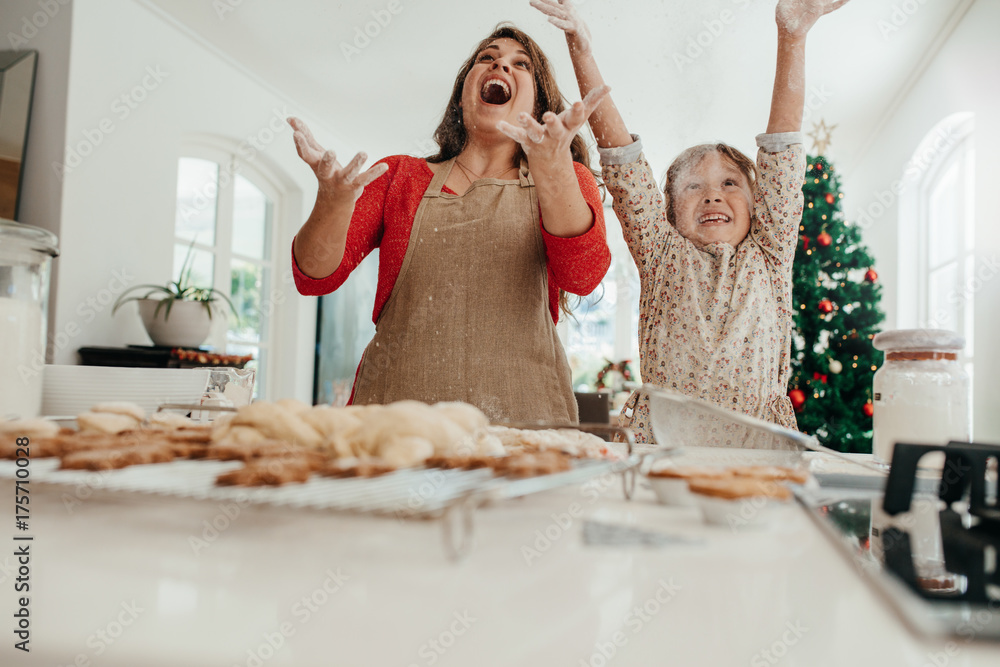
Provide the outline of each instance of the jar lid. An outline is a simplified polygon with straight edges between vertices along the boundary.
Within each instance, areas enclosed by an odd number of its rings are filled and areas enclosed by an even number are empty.
[[[954,331],[938,329],[904,329],[884,331],[875,335],[873,339],[873,345],[877,350],[884,351],[941,350],[963,350],[966,342],[963,336]]]
[[[0,218],[0,245],[12,244],[48,254],[52,257],[58,256],[58,240],[56,236],[45,229]]]

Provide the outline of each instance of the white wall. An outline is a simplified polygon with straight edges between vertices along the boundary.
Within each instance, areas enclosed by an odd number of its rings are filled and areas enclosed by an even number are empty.
[[[65,136],[67,150],[59,231],[61,248],[54,315],[54,363],[77,363],[76,348],[89,345],[150,344],[134,310],[128,306],[112,318],[110,303],[125,284],[164,283],[171,277],[177,164],[180,143],[193,134],[207,134],[242,142],[253,136],[261,150],[252,149],[254,163],[279,171],[289,191],[282,228],[277,229],[279,305],[276,347],[282,355],[275,370],[272,396],[311,397],[316,299],[299,297],[289,279],[290,242],[315,197],[315,179],[294,151],[290,129],[281,121],[289,114],[302,115],[301,110],[205,47],[144,5],[130,0],[75,0]],[[55,180],[55,171],[49,163],[48,179]]]
[[[978,441],[1000,443],[1000,384],[996,379],[1000,371],[1000,351],[995,344],[1000,326],[1000,273],[989,270],[990,262],[1000,258],[1000,231],[993,202],[1000,179],[1000,129],[996,110],[1000,107],[1000,49],[997,45],[995,31],[1000,22],[1000,2],[982,1],[976,3],[914,86],[859,165],[843,179],[845,212],[851,220],[865,219],[865,212],[871,221],[863,238],[875,254],[884,289],[883,307],[887,314],[886,328],[896,327],[899,260],[898,235],[915,234],[915,221],[898,220],[898,199],[892,191],[921,140],[940,120],[956,112],[975,113],[976,260],[984,275],[991,274],[975,292],[975,322],[974,433]],[[879,209],[877,203],[888,204],[883,215],[870,215]]]

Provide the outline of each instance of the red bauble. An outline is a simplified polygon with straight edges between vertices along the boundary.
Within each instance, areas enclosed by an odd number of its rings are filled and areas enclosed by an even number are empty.
[[[820,171],[822,171],[823,167],[823,164],[817,162],[815,168]]]
[[[825,247],[830,246],[833,240],[831,236],[827,232],[823,231],[817,236],[816,240],[819,245]]]
[[[864,278],[868,283],[875,283],[879,277],[877,273],[874,269],[870,269],[865,273]]]
[[[828,374],[822,374],[818,372],[814,372],[813,377],[814,381],[818,380],[824,384],[827,384],[828,380]]]
[[[808,236],[803,235],[799,237],[802,241],[804,250],[808,250],[810,240]]]
[[[873,403],[869,401],[864,404],[863,408],[863,412],[865,416],[871,418],[874,413],[874,408]]]
[[[831,313],[834,309],[834,304],[828,299],[823,299],[819,302],[818,307],[819,311],[825,314]]]
[[[835,202],[835,197],[832,193],[828,193],[825,195],[825,199],[828,204],[833,205]]]
[[[796,411],[800,411],[806,400],[805,393],[801,390],[796,388],[789,391],[788,395],[793,407]]]

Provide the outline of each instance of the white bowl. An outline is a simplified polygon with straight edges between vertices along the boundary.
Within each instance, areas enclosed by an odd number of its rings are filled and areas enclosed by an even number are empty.
[[[659,477],[650,475],[647,478],[650,485],[660,503],[667,505],[683,507],[691,507],[695,506],[695,501],[688,487],[687,479],[677,478]]]
[[[127,401],[137,404],[151,414],[163,403],[197,404],[206,390],[210,373],[207,369],[135,368],[74,365],[46,365],[43,375],[42,414],[48,416],[74,416],[91,408],[94,404],[115,401]]]
[[[761,496],[756,496],[733,499],[728,499],[696,493],[690,493],[694,500],[700,509],[706,523],[712,525],[729,527],[735,532],[745,527],[756,528],[765,527],[771,523],[777,510],[781,507],[786,505],[788,501]]]

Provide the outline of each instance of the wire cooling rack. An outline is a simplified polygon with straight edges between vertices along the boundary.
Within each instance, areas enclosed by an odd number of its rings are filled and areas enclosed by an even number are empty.
[[[619,460],[575,459],[570,470],[532,477],[514,478],[498,476],[490,469],[459,470],[421,467],[398,470],[378,477],[333,478],[313,475],[307,482],[273,487],[217,486],[216,479],[219,475],[243,466],[240,461],[185,460],[134,466],[108,471],[63,470],[57,458],[36,459],[31,464],[32,482],[74,486],[83,485],[108,491],[150,494],[215,501],[236,500],[265,505],[381,515],[402,519],[421,518],[443,520],[446,549],[453,558],[463,557],[472,546],[475,509],[488,503],[525,496],[583,482],[606,475],[623,475],[625,496],[630,498],[634,487],[634,471],[642,459],[634,453],[632,434],[626,429],[605,425],[574,425],[516,424],[516,428],[572,428],[601,435],[620,435],[625,455]],[[14,461],[0,460],[0,478],[15,479],[18,467]]]

